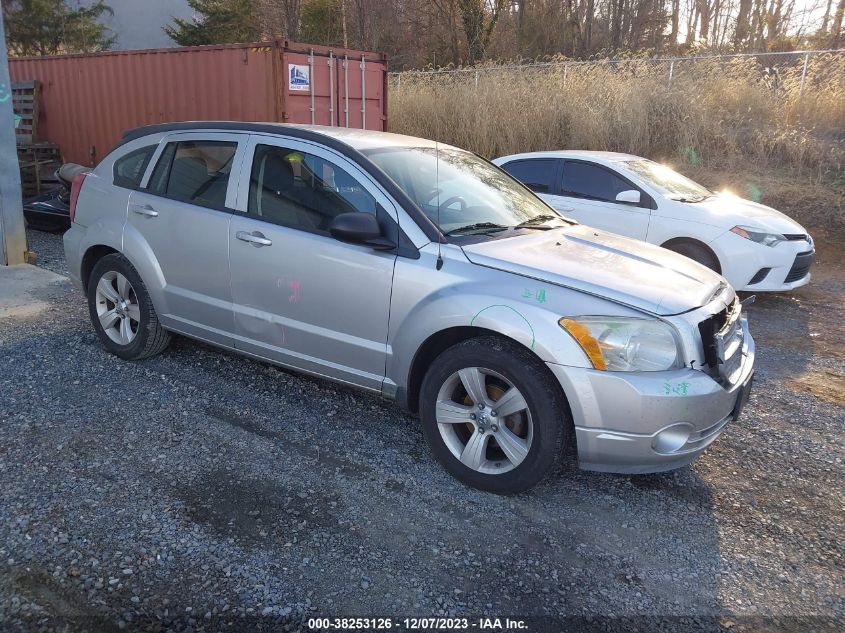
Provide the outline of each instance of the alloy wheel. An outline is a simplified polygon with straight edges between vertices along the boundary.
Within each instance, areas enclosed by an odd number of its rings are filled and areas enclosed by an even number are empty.
[[[439,391],[436,404],[435,415],[439,431],[444,442],[452,454],[465,465],[475,471],[487,474],[500,474],[516,468],[528,455],[533,437],[533,424],[529,407],[524,397],[512,383],[499,373],[482,367],[468,367],[455,372],[444,382]]]
[[[140,308],[137,296],[129,280],[121,273],[114,271],[108,271],[101,276],[97,284],[95,297],[97,314],[101,326],[106,334],[111,340],[119,345],[129,345],[136,337],[140,324]]]

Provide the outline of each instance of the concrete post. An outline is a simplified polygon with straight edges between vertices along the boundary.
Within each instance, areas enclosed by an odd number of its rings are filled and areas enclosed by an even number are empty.
[[[25,263],[25,253],[27,249],[25,229],[22,207],[22,197],[19,166],[17,155],[11,82],[10,80],[2,11],[0,11],[0,265],[12,265]]]

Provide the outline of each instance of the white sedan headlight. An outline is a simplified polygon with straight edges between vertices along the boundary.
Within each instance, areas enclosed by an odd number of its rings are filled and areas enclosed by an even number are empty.
[[[596,369],[611,371],[659,371],[679,367],[681,362],[678,343],[673,328],[666,323],[657,319],[643,318],[591,316],[562,317],[558,324],[578,342]]]
[[[749,240],[772,247],[781,242],[787,239],[781,234],[758,231],[748,227],[736,226],[730,230],[734,233]]]

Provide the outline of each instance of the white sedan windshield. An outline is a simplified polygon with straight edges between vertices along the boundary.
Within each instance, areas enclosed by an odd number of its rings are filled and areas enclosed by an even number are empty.
[[[703,200],[713,195],[711,191],[699,184],[666,166],[656,162],[644,159],[625,161],[621,163],[623,167],[651,185],[667,198],[689,202],[695,202]]]
[[[509,228],[528,222],[562,218],[547,205],[503,171],[469,152],[450,148],[437,151],[433,148],[400,147],[368,150],[363,152],[395,182],[444,233],[490,230]]]

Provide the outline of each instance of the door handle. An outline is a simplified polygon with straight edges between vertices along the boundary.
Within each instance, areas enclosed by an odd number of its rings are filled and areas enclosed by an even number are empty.
[[[129,206],[133,212],[137,214],[142,215],[146,217],[157,217],[159,214],[151,205],[147,204],[133,204]]]
[[[255,231],[251,233],[244,231],[238,231],[235,235],[236,238],[242,241],[250,243],[257,247],[268,246],[272,246],[272,241],[259,232]]]
[[[555,205],[554,208],[559,211],[564,212],[574,212],[576,208],[560,205]]]

